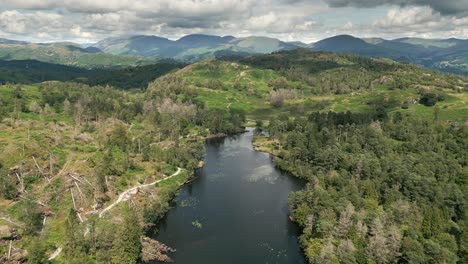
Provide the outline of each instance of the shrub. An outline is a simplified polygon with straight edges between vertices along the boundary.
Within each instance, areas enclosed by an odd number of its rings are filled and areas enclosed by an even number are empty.
[[[422,95],[419,101],[422,104],[426,106],[434,106],[437,102],[438,100],[436,94],[432,93],[426,93]]]

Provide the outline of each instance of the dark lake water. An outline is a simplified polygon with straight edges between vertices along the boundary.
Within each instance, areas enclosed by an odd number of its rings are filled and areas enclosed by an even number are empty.
[[[170,254],[177,264],[189,264],[270,263],[306,263],[298,243],[299,228],[288,219],[288,194],[303,187],[303,182],[285,174],[276,169],[268,154],[254,151],[251,144],[252,138],[252,131],[229,138],[209,140],[206,146],[205,166],[197,172],[195,180],[181,189],[174,205],[160,225],[156,239],[176,249],[175,253]]]

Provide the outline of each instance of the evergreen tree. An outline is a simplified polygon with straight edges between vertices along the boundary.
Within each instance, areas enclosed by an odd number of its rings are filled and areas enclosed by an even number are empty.
[[[40,230],[42,226],[42,214],[38,206],[35,202],[30,199],[26,199],[24,203],[23,209],[21,213],[20,218],[25,224],[25,232],[28,234],[35,234],[40,231]]]
[[[128,264],[137,263],[142,249],[141,238],[142,230],[140,226],[138,218],[135,211],[131,208],[125,208],[123,215],[123,222],[120,226],[113,244],[112,251],[113,254],[111,262],[117,264],[125,263]]]
[[[70,209],[68,217],[66,221],[65,234],[65,239],[63,247],[64,257],[71,263],[82,263],[83,261],[85,251],[84,248],[84,234],[79,221],[76,211],[72,208]]]
[[[45,250],[43,244],[40,237],[35,237],[29,246],[27,250],[28,252],[28,259],[27,263],[32,264],[38,264],[43,263],[46,259]]]

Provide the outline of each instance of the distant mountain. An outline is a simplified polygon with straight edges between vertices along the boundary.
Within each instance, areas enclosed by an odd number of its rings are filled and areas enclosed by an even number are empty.
[[[207,58],[220,57],[227,57],[231,59],[246,57],[251,55],[268,53],[285,50],[290,50],[300,48],[308,48],[318,51],[328,51],[340,53],[352,53],[364,56],[389,58],[393,60],[414,63],[427,67],[460,74],[468,75],[468,65],[466,52],[467,40],[453,39],[438,39],[404,38],[392,40],[387,40],[380,38],[358,38],[348,35],[339,35],[310,44],[306,44],[299,42],[284,42],[274,38],[255,36],[238,38],[231,36],[218,36],[198,34],[191,34],[174,41],[156,36],[136,36],[109,38],[103,40],[91,46],[106,52],[118,55],[134,55],[139,56],[169,58],[189,62],[199,61]]]
[[[72,43],[51,43],[43,44],[17,43],[9,41],[7,44],[0,44],[0,60],[35,60],[43,62],[88,68],[119,67],[145,65],[157,62],[160,59],[152,58],[153,59],[133,56],[121,56],[105,53],[96,47],[90,47],[83,49],[79,45]]]
[[[343,53],[341,52],[346,52],[353,53],[366,56],[379,57],[397,57],[401,55],[398,50],[394,50],[389,48],[369,43],[359,38],[347,35],[340,35],[325,39],[313,44],[312,43],[310,47],[314,50],[319,51],[329,51]]]
[[[210,58],[217,58],[222,57],[228,60],[236,60],[253,55],[300,48],[306,48],[318,51],[328,51],[340,53],[351,53],[363,56],[388,58],[396,61],[414,63],[426,67],[454,73],[468,75],[468,40],[456,39],[457,38],[443,39],[404,38],[390,40],[379,38],[358,38],[348,35],[339,35],[309,44],[298,42],[285,42],[274,38],[255,36],[237,38],[233,36],[218,36],[199,34],[191,34],[176,40],[171,40],[163,37],[139,35],[107,38],[91,45],[86,45],[69,42],[44,43],[32,44],[27,42],[4,39],[0,39],[0,59],[9,60],[23,60],[32,59],[47,62],[84,67],[101,67],[143,65],[163,59],[172,59],[184,62],[194,62]]]
[[[117,55],[136,55],[148,57],[156,57],[160,56],[161,50],[170,48],[173,42],[167,38],[163,38],[154,36],[133,36],[129,37],[116,37],[103,39],[90,47],[95,47],[105,52]]]
[[[259,37],[253,36],[251,37],[241,38],[233,41],[237,47],[249,50],[250,51],[258,53],[268,53],[281,50],[289,50],[299,48],[299,46],[289,43],[283,42],[277,39],[265,37]]]
[[[208,47],[215,48],[221,45],[227,44],[235,38],[231,36],[224,37],[207,35],[199,34],[191,34],[193,35],[188,35],[181,38],[174,42],[176,43],[182,47],[182,46],[191,49],[189,48]]]
[[[0,38],[0,44],[28,44],[28,42],[22,41],[13,40],[2,38]]]
[[[362,39],[346,35],[341,35],[322,40],[312,44],[309,47],[314,50],[321,51],[329,51],[341,53],[353,53],[359,55],[371,57],[384,57],[399,61],[414,63],[430,68],[461,74],[468,75],[468,40],[454,39],[432,39],[410,38],[403,38],[392,40],[387,40],[379,38],[370,38]]]
[[[254,37],[236,38],[232,36],[223,36],[225,37],[199,34],[191,34],[183,37],[175,41],[155,36],[137,36],[110,38],[105,39],[93,45],[105,52],[120,55],[138,55],[148,57],[158,57],[171,58],[188,61],[193,61],[216,56],[216,54],[232,53],[243,54],[267,53],[275,51],[294,49],[300,47],[297,45],[281,41],[277,39],[265,37]]]
[[[85,83],[91,85],[110,85],[117,88],[124,89],[146,89],[148,83],[159,77],[172,71],[182,68],[186,64],[176,63],[172,61],[162,61],[155,64],[134,67],[102,69],[104,68],[89,69],[43,62],[35,60],[14,60],[8,61],[0,60],[0,85],[6,83],[16,83],[27,84],[48,81],[71,81]]]
[[[465,40],[455,39],[457,38],[443,39],[433,39],[413,38],[399,38],[401,39],[396,39],[392,41],[394,42],[405,43],[415,45],[422,46],[426,48],[447,48],[452,47],[459,44],[461,44],[466,41]]]

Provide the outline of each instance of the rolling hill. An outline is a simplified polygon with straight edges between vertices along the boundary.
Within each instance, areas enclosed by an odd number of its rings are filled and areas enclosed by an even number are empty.
[[[0,41],[0,60],[35,60],[43,62],[89,68],[118,67],[145,65],[157,62],[159,59],[151,58],[147,58],[139,56],[121,56],[103,52],[95,47],[81,48],[78,44],[70,43],[58,43],[36,44],[20,42],[15,42],[8,40]]]
[[[203,143],[209,134],[238,132],[246,116],[268,130],[271,137],[256,137],[255,145],[273,153],[278,166],[304,178],[311,176],[300,171],[313,172],[307,166],[320,166],[317,171],[346,162],[346,168],[324,174],[321,182],[357,184],[374,195],[389,193],[376,191],[377,186],[391,179],[415,187],[392,193],[404,198],[414,193],[424,202],[431,201],[428,192],[438,193],[442,202],[455,201],[441,208],[453,209],[464,204],[466,185],[462,180],[463,166],[445,159],[452,157],[463,160],[463,147],[466,131],[468,79],[386,59],[303,49],[296,49],[248,57],[236,62],[213,59],[201,61],[161,76],[149,84],[147,91],[129,92],[102,86],[90,86],[72,82],[49,81],[35,84],[24,83],[0,85],[0,253],[0,261],[4,264],[10,244],[15,246],[11,258],[16,261],[32,260],[39,251],[39,260],[56,256],[52,263],[70,263],[66,247],[70,246],[73,237],[87,238],[79,241],[81,263],[100,261],[109,263],[115,248],[113,241],[122,239],[120,234],[133,234],[138,242],[141,234],[150,235],[170,207],[170,203],[180,186],[189,181],[203,156]],[[413,234],[404,231],[411,227],[417,233],[427,220],[427,213],[417,211],[419,203],[405,203],[388,195],[385,201],[393,199],[389,205],[376,198],[357,198],[355,214],[365,227],[370,229],[379,212],[388,213],[394,219],[411,209],[416,212],[416,221],[399,223],[393,233],[406,239]],[[293,219],[304,226],[301,244],[310,260],[317,254],[314,245],[326,240],[309,237],[306,222],[311,203],[298,207],[298,202],[307,201],[299,195],[309,195],[316,184],[311,180],[306,190],[292,194],[290,204]],[[4,68],[24,76],[45,68],[52,71],[51,76],[88,74],[89,70],[34,61],[7,61]],[[456,257],[458,241],[448,233],[440,238],[418,235],[413,241],[439,247]],[[126,75],[144,76],[157,71],[151,65],[117,70],[111,79],[119,83],[131,78]],[[454,224],[466,228],[462,217],[450,222],[450,216],[440,211],[438,232],[458,232]],[[355,256],[365,256],[374,243],[367,239],[372,233],[364,232],[358,237],[353,235],[350,239],[360,250]],[[389,170],[383,170],[373,161],[378,157],[389,167],[404,165],[415,173],[398,172],[387,177]],[[117,204],[125,195],[136,209],[134,221],[127,220],[124,203]],[[356,172],[352,167],[362,163],[357,179],[339,178],[337,173]],[[340,196],[331,196],[325,201],[331,201],[337,212],[342,212]],[[435,178],[440,173],[461,177],[452,183]],[[444,188],[457,191],[454,199],[442,196],[441,183]],[[150,245],[143,248],[154,255],[161,253],[159,248]],[[320,147],[302,135],[310,137],[320,136],[317,142],[331,146]],[[414,252],[413,248],[398,247],[398,252]],[[365,175],[370,171],[375,175],[386,175],[375,179]],[[324,188],[321,195],[338,194]],[[312,134],[308,128],[326,128]],[[441,147],[453,149],[453,154],[441,151]],[[373,151],[382,155],[364,159]],[[125,225],[141,229],[126,232]],[[440,146],[431,143],[435,140],[444,140]],[[101,78],[106,78],[104,69],[99,69]],[[129,193],[143,185],[149,188]],[[329,207],[325,206],[317,209],[324,213]],[[335,235],[334,227],[325,234]],[[455,246],[445,249],[446,241]],[[316,212],[321,219],[329,215]],[[330,219],[342,219],[333,213]],[[314,155],[314,162],[304,159]],[[101,214],[113,207],[112,213]],[[418,161],[428,160],[422,167]],[[423,98],[433,99],[430,105]],[[408,148],[415,151],[406,156]],[[304,143],[314,149],[309,152]],[[343,194],[354,194],[346,189]],[[40,241],[39,246],[30,241]]]
[[[362,39],[347,35],[341,35],[321,40],[315,43],[307,44],[299,42],[284,42],[273,38],[254,36],[239,38],[228,36],[223,37],[199,34],[191,34],[174,41],[156,36],[137,36],[110,38],[102,40],[93,46],[106,52],[118,55],[135,55],[147,57],[160,57],[192,62],[198,61],[208,58],[227,56],[246,57],[250,55],[269,53],[282,50],[288,50],[300,48],[309,48],[316,51],[327,51],[343,53],[351,53],[363,56],[389,58],[397,61],[408,62],[443,71],[467,75],[468,71],[467,51],[468,41],[459,39],[438,39],[404,38],[392,40],[387,40],[380,38],[366,38]]]
[[[25,42],[5,39],[0,39],[0,59],[7,60],[33,60],[82,67],[121,67],[151,64],[160,59],[168,58],[184,62],[195,62],[210,58],[229,57],[235,60],[254,55],[301,48],[307,48],[317,51],[328,51],[342,53],[351,53],[362,56],[387,58],[397,61],[418,64],[425,67],[458,74],[468,75],[468,40],[456,39],[438,39],[404,38],[389,40],[378,38],[358,38],[347,35],[341,35],[321,40],[315,43],[307,44],[300,42],[285,42],[274,38],[255,36],[238,38],[231,36],[218,36],[199,34],[190,34],[174,41],[163,37],[142,35],[114,37],[104,39],[95,44],[82,46],[72,42],[40,43],[34,44]]]
[[[361,55],[365,56],[378,57],[397,57],[402,55],[398,50],[387,47],[376,45],[355,37],[347,35],[342,35],[328,38],[312,44],[309,46],[314,50],[320,51],[343,52],[347,52]]]
[[[328,51],[344,53],[351,53],[364,56],[373,57],[384,57],[399,61],[414,63],[430,68],[454,73],[468,75],[468,40],[454,39],[432,39],[410,38],[404,38],[392,40],[387,40],[379,38],[373,38],[361,39],[346,35],[341,35],[322,40],[318,42],[310,44],[310,49],[321,51]]]
[[[0,84],[12,83],[19,84],[30,84],[48,81],[70,81],[88,84],[89,85],[100,85],[104,86],[109,85],[121,89],[145,89],[150,82],[159,77],[174,70],[182,68],[185,64],[177,63],[170,61],[161,61],[154,64],[140,66],[120,68],[101,68],[87,69],[78,67],[42,62],[34,60],[14,60],[8,61],[0,60]]]
[[[297,49],[289,51],[281,51],[270,54],[252,56],[235,62],[212,59],[196,63],[164,77],[184,80],[185,86],[195,88],[198,100],[206,103],[209,108],[224,109],[228,108],[239,111],[243,111],[252,119],[266,119],[274,114],[283,113],[290,115],[305,115],[310,112],[319,110],[341,112],[349,111],[356,112],[367,112],[380,107],[382,111],[412,113],[419,116],[431,116],[433,109],[416,103],[423,93],[431,91],[446,94],[447,100],[438,102],[445,119],[464,119],[467,109],[464,102],[467,93],[457,94],[468,87],[468,79],[458,76],[445,74],[406,63],[400,63],[387,59],[369,58],[348,54],[312,51],[308,49]],[[272,107],[272,97],[278,90],[285,99],[279,107]],[[159,87],[155,86],[149,90]]]
[[[136,36],[112,38],[105,39],[92,46],[107,52],[118,55],[138,55],[148,57],[158,57],[171,58],[188,61],[195,61],[211,57],[215,57],[216,52],[233,52],[246,54],[267,53],[280,50],[287,50],[300,47],[294,44],[283,42],[277,39],[264,37],[254,37],[237,38],[230,36],[223,37],[199,34],[191,34],[174,41],[168,39],[155,36]]]

